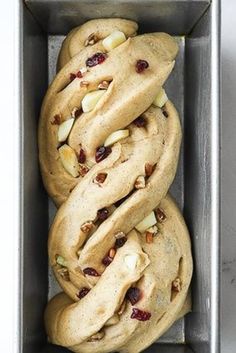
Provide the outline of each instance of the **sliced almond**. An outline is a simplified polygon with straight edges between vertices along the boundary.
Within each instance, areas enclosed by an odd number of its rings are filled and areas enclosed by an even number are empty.
[[[141,233],[142,233],[157,223],[157,220],[154,211],[152,211],[148,216],[143,219],[140,223],[135,226],[136,229]]]
[[[123,139],[128,137],[129,135],[129,130],[127,129],[123,130],[118,130],[114,132],[110,135],[107,138],[104,143],[105,148],[106,147],[110,146],[119,141]]]
[[[164,89],[162,88],[161,88],[156,97],[154,101],[153,102],[154,105],[160,108],[162,108],[168,100],[168,98]]]
[[[69,118],[69,119],[65,121],[61,124],[59,125],[58,132],[58,142],[64,142],[67,138],[72,128],[74,122],[74,118]]]
[[[82,104],[82,108],[83,112],[89,112],[93,110],[98,102],[106,91],[104,90],[97,90],[86,94],[83,99],[81,103]]]
[[[86,222],[81,226],[81,230],[82,232],[87,234],[88,233],[93,229],[94,225],[92,221],[88,221]]]
[[[79,170],[79,165],[75,151],[69,146],[69,145],[65,144],[58,149],[59,154],[62,164],[66,171],[74,177],[76,177],[79,175],[78,168]]]
[[[126,41],[126,37],[124,33],[120,31],[117,30],[113,32],[108,36],[104,39],[102,43],[104,47],[107,51],[110,51],[115,48],[121,44]]]
[[[137,189],[141,189],[145,188],[145,177],[140,175],[141,176],[138,176],[135,182],[134,187]]]

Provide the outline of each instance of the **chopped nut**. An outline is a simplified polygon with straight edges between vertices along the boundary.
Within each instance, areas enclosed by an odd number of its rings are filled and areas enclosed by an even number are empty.
[[[114,258],[116,253],[116,250],[113,248],[111,248],[109,252],[109,257]]]
[[[148,163],[146,163],[145,166],[145,172],[146,176],[149,176],[147,177],[151,176],[154,170],[154,166],[152,164]]]
[[[153,243],[153,233],[151,233],[147,231],[146,234],[146,243],[149,244]]]
[[[126,235],[124,232],[120,231],[116,233],[114,234],[116,235],[114,235],[116,239],[119,239],[127,236]]]
[[[147,229],[147,233],[148,232],[153,234],[153,236],[157,234],[158,232],[158,227],[155,225]]]
[[[161,223],[165,221],[166,220],[166,216],[163,210],[159,208],[156,210],[156,212],[157,220]]]
[[[180,292],[181,290],[181,282],[180,278],[177,277],[172,283],[172,290],[176,292]]]
[[[75,106],[72,110],[71,115],[73,118],[77,118],[79,115],[81,111],[80,108],[76,107]]]
[[[89,169],[89,167],[87,165],[83,164],[79,164],[79,172],[82,177],[84,176],[88,173]]]
[[[87,341],[88,342],[92,342],[101,340],[105,335],[104,331],[99,331],[99,332],[90,337]]]
[[[70,281],[69,272],[67,268],[63,267],[57,270],[57,271],[60,276],[61,278],[62,276],[62,279],[66,281]]]
[[[81,81],[80,83],[80,87],[88,87],[89,85],[89,81]]]
[[[61,123],[61,115],[60,114],[56,114],[55,116],[54,114],[53,121],[50,123],[53,125],[60,125]]]
[[[100,185],[101,184],[106,180],[107,174],[105,173],[100,173],[94,178],[93,182]]]
[[[98,89],[103,89],[104,90],[108,89],[109,85],[109,82],[105,80],[104,80],[98,85]]]
[[[93,45],[98,42],[99,38],[98,37],[95,33],[91,33],[87,39],[86,40],[84,44],[85,46],[86,47],[90,45]]]
[[[122,315],[126,308],[126,306],[127,302],[124,300],[118,312],[117,313],[118,315]]]
[[[138,176],[135,182],[134,187],[137,189],[141,189],[145,188],[145,177],[141,175],[139,176]]]
[[[94,225],[92,221],[88,221],[86,222],[82,225],[80,229],[81,229],[82,232],[87,234],[88,233],[93,229]]]

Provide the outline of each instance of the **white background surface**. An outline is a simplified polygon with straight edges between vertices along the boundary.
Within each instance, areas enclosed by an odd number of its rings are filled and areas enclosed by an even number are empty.
[[[18,108],[13,102],[13,96],[18,93],[13,91],[14,68],[16,52],[13,44],[14,30],[14,18],[17,8],[17,0],[1,1],[0,24],[1,41],[0,58],[0,78],[1,82],[0,89],[0,105],[1,109],[0,126],[1,135],[0,142],[0,163],[1,168],[0,181],[0,207],[1,237],[0,258],[1,264],[0,315],[0,349],[2,353],[13,353],[14,337],[16,318],[16,313],[13,309],[13,303],[16,297],[16,284],[18,279],[13,277],[14,270],[16,263],[15,235],[19,226],[15,221],[19,209],[16,200],[16,182],[19,169],[17,162],[17,140],[11,132],[13,125],[17,124],[16,113]],[[222,266],[222,353],[236,353],[236,348],[236,110],[235,106],[236,96],[236,31],[235,26],[236,0],[222,0],[222,41],[223,85],[222,145]]]

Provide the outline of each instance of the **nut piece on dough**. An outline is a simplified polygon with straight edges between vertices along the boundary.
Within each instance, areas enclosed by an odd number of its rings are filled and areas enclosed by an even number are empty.
[[[110,51],[115,48],[121,44],[126,41],[126,37],[124,33],[120,31],[116,30],[117,31],[112,32],[109,36],[104,39],[102,43],[104,47],[107,51]]]
[[[127,138],[129,135],[129,130],[127,129],[123,130],[118,130],[114,132],[108,136],[104,143],[105,148],[106,147],[110,146],[114,144],[122,139]]]
[[[160,108],[162,108],[168,100],[168,98],[164,89],[162,88],[161,88],[156,97],[154,101],[153,102],[154,105]]]
[[[65,121],[61,124],[60,125],[58,129],[58,142],[64,142],[67,138],[72,128],[74,122],[74,118],[69,118],[69,119]]]
[[[148,216],[143,219],[140,223],[135,226],[135,227],[140,233],[144,233],[143,232],[157,223],[157,220],[154,211],[152,211]]]
[[[69,146],[69,145],[65,144],[58,149],[59,154],[62,164],[66,171],[74,177],[76,177],[79,175],[78,168],[79,170],[79,165],[75,151]]]
[[[106,91],[104,90],[98,90],[91,92],[85,95],[81,103],[82,105],[82,109],[84,113],[92,111],[98,102]]]

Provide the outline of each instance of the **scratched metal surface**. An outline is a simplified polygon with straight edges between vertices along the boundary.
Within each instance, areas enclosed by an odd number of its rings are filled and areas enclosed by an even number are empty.
[[[219,275],[218,182],[219,178],[217,160],[219,153],[218,128],[219,122],[219,102],[217,62],[217,33],[218,0],[213,1],[211,7],[202,18],[203,13],[210,1],[198,0],[149,0],[143,1],[125,0],[113,1],[113,13],[105,0],[98,3],[100,11],[103,3],[104,14],[115,16],[123,14],[124,10],[141,24],[141,32],[164,29],[173,34],[188,33],[194,27],[190,37],[177,37],[180,46],[180,50],[175,69],[166,85],[167,92],[179,110],[184,130],[184,139],[178,172],[171,191],[184,212],[191,233],[195,265],[195,271],[192,285],[193,293],[193,310],[186,319],[178,322],[162,339],[162,344],[151,346],[147,352],[189,352],[191,347],[196,353],[219,353]],[[36,123],[46,79],[50,82],[55,73],[55,62],[59,47],[63,37],[59,35],[47,35],[49,29],[55,28],[57,32],[63,34],[75,24],[75,20],[82,20],[91,8],[90,17],[101,17],[100,13],[95,13],[97,2],[93,0],[89,1],[55,0],[27,0],[26,3],[34,17],[24,7],[22,46],[24,63],[22,75],[23,129],[24,144],[23,167],[23,227],[22,231],[23,243],[21,251],[23,260],[22,268],[23,276],[22,291],[19,295],[22,299],[19,338],[20,351],[26,353],[39,352],[43,347],[43,352],[67,352],[64,348],[47,346],[42,317],[46,301],[47,281],[46,258],[46,245],[48,218],[50,224],[55,213],[55,209],[50,202],[46,201],[45,193],[39,180],[39,172],[36,176],[32,171],[38,171],[37,154]],[[59,290],[53,279],[50,272],[48,298]],[[36,80],[37,89],[32,89],[32,84]],[[48,64],[48,77],[46,71],[46,60]],[[39,29],[42,25],[44,32]],[[78,6],[81,11],[76,12]]]

